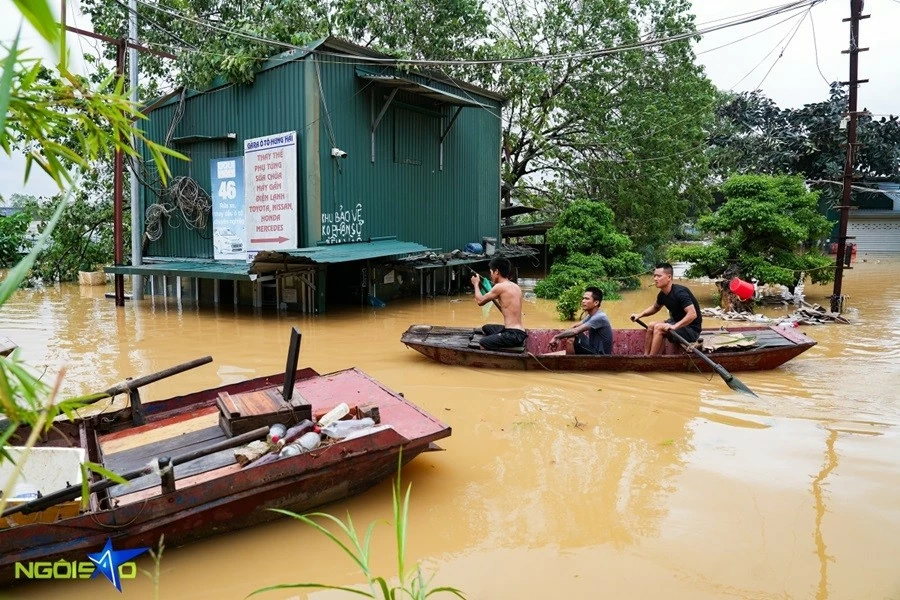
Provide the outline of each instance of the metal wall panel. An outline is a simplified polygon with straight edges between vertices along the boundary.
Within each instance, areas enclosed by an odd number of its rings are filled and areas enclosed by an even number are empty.
[[[375,131],[373,163],[371,124],[391,91],[357,78],[354,61],[330,57],[316,63],[312,55],[259,73],[251,86],[228,85],[188,97],[173,136],[191,142],[172,145],[190,157],[192,162],[169,161],[174,175],[190,175],[209,193],[209,158],[243,155],[243,140],[295,129],[298,133],[298,228],[301,247],[321,241],[343,242],[390,236],[450,251],[486,237],[500,238],[500,102],[446,84],[403,73],[431,86],[483,103],[484,107],[464,107],[444,140],[442,159],[440,138],[457,108],[399,91]],[[211,223],[203,231],[189,230],[176,212],[160,240],[150,243],[146,256],[212,258]],[[151,140],[164,140],[178,104],[176,100],[152,112],[146,128]],[[157,199],[144,187],[142,196],[143,210]],[[198,136],[221,137],[235,132],[236,140],[199,140]],[[318,155],[309,155],[308,143],[315,144],[318,135]],[[332,147],[348,153],[345,158],[332,157]],[[318,174],[303,172],[318,163]]]
[[[171,147],[188,156],[189,162],[172,159],[168,160],[173,176],[186,175],[194,178],[206,192],[210,192],[209,160],[214,157],[243,156],[243,140],[288,131],[298,131],[297,170],[299,179],[303,178],[305,128],[303,86],[303,62],[293,61],[278,67],[261,72],[252,85],[226,85],[201,93],[190,94],[184,101],[184,112],[173,131]],[[212,258],[212,223],[208,223],[203,231],[187,228],[179,212],[175,211],[160,240],[149,244],[144,255],[193,258]],[[161,143],[165,138],[178,104],[176,100],[150,113],[146,129],[150,139]],[[159,201],[156,194],[142,185],[142,203],[144,214],[148,205]],[[303,209],[302,187],[298,186],[299,204],[298,221],[302,219]],[[236,139],[203,140],[202,137],[221,138],[233,132]],[[150,178],[155,180],[156,172],[149,172]],[[181,144],[177,138],[185,138]]]
[[[895,214],[882,214],[889,211],[879,211],[880,215],[866,215],[864,211],[857,211],[856,214],[852,214],[848,223],[847,236],[856,237],[848,242],[855,243],[859,252],[865,253],[869,252],[876,253],[895,253],[900,252],[900,212],[894,210]]]
[[[476,97],[486,108],[464,107],[444,140],[442,169],[440,138],[456,109],[401,91],[396,94],[375,131],[373,160],[371,124],[385,105],[391,90],[356,77],[356,64],[331,58],[319,63],[324,112],[321,148],[323,241],[343,242],[388,235],[449,251],[486,236],[499,238],[500,148],[500,105],[495,99]],[[402,75],[466,98],[473,94],[455,87],[407,74]],[[346,158],[332,158],[330,149],[333,145],[348,153]]]

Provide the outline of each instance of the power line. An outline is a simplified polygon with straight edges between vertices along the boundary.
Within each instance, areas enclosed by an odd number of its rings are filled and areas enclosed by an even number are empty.
[[[606,48],[596,48],[578,52],[511,58],[435,60],[431,59],[400,59],[389,57],[363,57],[348,55],[344,53],[315,50],[319,54],[353,58],[365,64],[410,65],[435,65],[454,66],[477,65],[522,64],[537,64],[559,60],[585,59],[592,58],[680,41],[716,31],[765,19],[776,15],[811,7],[825,0],[798,0],[759,12],[747,17],[708,27],[661,38],[657,38]],[[171,10],[150,3],[145,0],[137,0],[140,4],[173,17],[179,18],[210,29],[259,43],[278,46],[293,50],[305,50],[306,48],[237,31],[196,19],[181,12]]]
[[[145,22],[155,29],[166,35],[166,36],[187,47],[193,49],[193,45],[167,30],[167,29],[145,15],[140,15],[137,10],[132,10],[131,7],[119,0],[115,0],[113,1],[128,12],[133,12],[135,16],[139,18],[140,21]],[[132,40],[133,42],[137,42],[137,40]]]
[[[831,83],[823,73],[820,66],[819,61],[819,56],[817,44],[817,40],[815,27],[813,17],[810,13],[810,19],[814,49],[815,61],[817,69],[824,82],[830,87]],[[897,1],[900,3],[900,0],[894,0]]]
[[[760,89],[762,85],[777,64],[783,56],[788,47],[793,40],[799,30],[800,27],[810,13],[812,7],[810,7],[797,24],[778,56],[755,89]]]

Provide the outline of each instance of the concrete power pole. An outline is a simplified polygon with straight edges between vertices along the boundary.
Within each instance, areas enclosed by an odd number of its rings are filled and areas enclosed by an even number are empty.
[[[131,218],[132,265],[136,266],[142,264],[142,253],[140,225],[140,191],[138,177],[136,171],[140,160],[135,159],[130,174]],[[130,100],[135,104],[138,100],[138,51],[132,45],[129,49],[129,84]],[[137,0],[129,0],[129,41],[134,44],[138,43],[137,13]],[[132,299],[135,301],[143,298],[143,278],[139,275],[132,275]],[[140,148],[137,140],[133,139],[133,144],[140,157]]]
[[[848,86],[849,93],[847,134],[848,138],[846,149],[840,217],[835,268],[836,268],[833,292],[831,299],[831,312],[841,312],[843,306],[842,283],[844,269],[849,267],[849,260],[845,263],[846,243],[848,239],[847,232],[855,161],[857,142],[857,95],[858,85],[869,81],[858,79],[858,54],[869,49],[859,47],[859,21],[870,16],[862,15],[864,0],[850,0],[851,16],[843,21],[850,22],[850,42],[849,49],[841,52],[849,55],[849,81],[841,83]]]

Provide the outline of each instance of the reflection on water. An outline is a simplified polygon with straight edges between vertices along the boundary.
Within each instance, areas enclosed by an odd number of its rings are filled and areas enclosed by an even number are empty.
[[[826,462],[819,474],[818,473],[812,484],[815,501],[815,540],[816,550],[820,563],[820,578],[816,596],[816,600],[828,600],[828,581],[827,577],[828,563],[833,559],[827,553],[827,549],[822,530],[822,525],[826,511],[823,489],[823,483],[832,471],[837,467],[838,459],[834,446],[838,436],[838,431],[831,430],[826,442]]]
[[[101,289],[70,286],[18,293],[0,313],[0,329],[22,346],[26,359],[51,373],[66,366],[65,393],[81,394],[210,353],[215,363],[150,386],[143,396],[152,400],[281,370],[291,325],[303,331],[302,363],[323,372],[357,366],[453,426],[453,436],[441,444],[448,451],[420,456],[405,469],[404,480],[413,482],[408,557],[437,572],[435,584],[457,586],[475,599],[637,597],[700,598],[879,598],[900,596],[894,556],[900,528],[900,468],[894,458],[900,451],[898,390],[900,383],[900,284],[895,275],[900,259],[857,264],[845,283],[857,324],[804,328],[820,344],[776,371],[740,375],[760,398],[733,394],[717,376],[696,374],[503,372],[453,367],[434,363],[399,344],[400,334],[412,323],[470,326],[485,322],[470,296],[400,301],[381,309],[346,308],[318,317],[206,308],[149,299],[116,311]],[[357,586],[363,579],[338,549],[301,524],[286,520],[164,552],[160,598],[242,598],[256,588],[283,582],[314,581]],[[27,584],[13,589],[15,598],[112,598],[120,595],[104,580]],[[328,509],[340,517],[349,510],[357,527],[391,516],[388,482]],[[629,327],[628,314],[651,303],[656,291],[647,285],[603,306],[616,326]],[[375,573],[390,574],[396,561],[390,528],[377,529],[372,550]],[[527,327],[556,327],[554,304],[540,300],[524,306]],[[155,592],[148,578],[124,582],[127,597],[151,598]],[[703,305],[711,305],[714,285],[690,283]],[[808,286],[807,299],[825,305],[831,289]],[[304,598],[303,591],[268,592],[263,598]],[[317,600],[346,597],[320,591],[309,596]]]

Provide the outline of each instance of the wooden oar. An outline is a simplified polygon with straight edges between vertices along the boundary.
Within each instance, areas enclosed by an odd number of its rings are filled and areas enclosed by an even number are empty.
[[[242,445],[265,437],[269,431],[269,426],[264,426],[248,432],[175,457],[171,459],[173,467],[219,451]],[[4,517],[21,512],[28,513],[40,511],[60,503],[77,498],[82,495],[82,485],[78,484],[57,491],[14,507],[10,507],[3,511],[0,517]],[[108,479],[102,479],[93,483],[88,487],[91,494],[118,485],[118,482]],[[149,465],[142,468],[119,475],[127,481],[149,474],[154,470]]]
[[[731,389],[737,391],[756,397],[758,396],[747,386],[735,376],[695,347],[691,346],[687,341],[673,330],[670,330],[667,334],[684,348],[685,350],[690,351],[707,363],[725,382]],[[649,327],[637,317],[634,321],[646,329]]]

